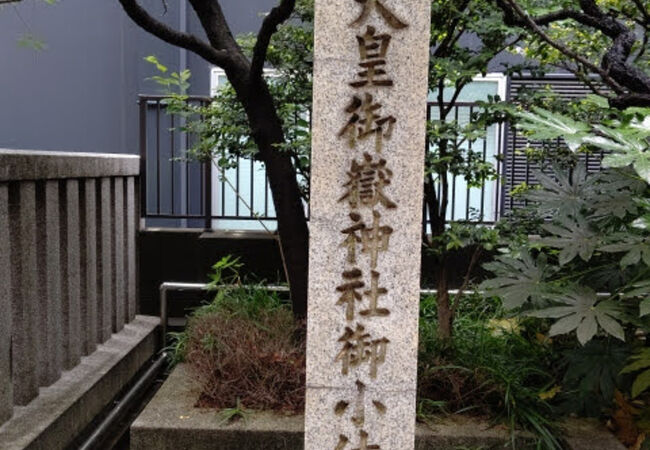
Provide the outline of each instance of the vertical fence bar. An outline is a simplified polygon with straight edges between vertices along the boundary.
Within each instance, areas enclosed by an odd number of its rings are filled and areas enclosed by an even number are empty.
[[[57,380],[60,376],[63,364],[62,337],[62,322],[61,259],[61,240],[60,215],[61,211],[60,202],[59,182],[55,180],[48,180],[43,183],[42,194],[37,197],[38,208],[39,258],[41,262],[38,267],[39,273],[39,294],[43,301],[40,325],[44,333],[42,345],[45,357],[42,366],[40,384],[45,387]]]
[[[254,161],[252,157],[250,160],[250,197],[249,201],[250,209],[250,216],[253,217],[255,216],[254,201],[254,181],[255,177],[254,168]]]
[[[225,178],[225,170],[222,166],[219,170],[220,170],[221,176],[220,186],[221,190],[221,204],[220,206],[221,216],[225,216],[225,203],[226,205],[225,198],[226,187]]]
[[[238,155],[237,160],[237,164],[235,169],[236,171],[235,197],[235,216],[239,218],[240,206],[240,199],[238,194],[240,194],[240,165],[241,159]]]
[[[208,231],[212,229],[212,160],[208,160],[203,163],[204,181],[204,193],[203,197],[204,201],[204,228]]]
[[[160,185],[161,169],[161,165],[160,158],[161,160],[160,149],[160,115],[161,107],[160,100],[157,100],[156,105],[156,166],[157,170],[156,185],[156,192],[157,206],[156,210],[159,215],[161,212],[161,192]]]
[[[10,240],[6,237],[10,236],[8,183],[0,183],[0,236],[4,237],[0,239],[0,317],[3,317],[3,325],[0,329],[0,425],[11,417],[13,412],[13,395],[11,365],[12,309],[10,291],[11,283],[10,254]]]
[[[136,312],[136,286],[137,280],[136,249],[137,218],[136,203],[135,180],[133,176],[126,179],[125,203],[126,213],[125,230],[126,240],[126,256],[125,260],[126,282],[126,298],[127,308],[126,315],[128,323],[135,318]]]
[[[269,188],[269,184],[268,177],[266,172],[266,168],[265,167],[264,174],[265,185],[264,196],[264,216],[268,218],[269,210],[269,200],[268,196]]]
[[[480,205],[479,222],[483,223],[485,215],[485,197],[486,179],[483,179],[481,185],[480,201]],[[485,164],[487,161],[487,143],[488,129],[486,129],[485,135],[483,139],[482,148],[482,162]],[[496,145],[499,145],[498,141]]]
[[[115,177],[113,180],[113,200],[112,204],[113,212],[112,218],[113,228],[112,248],[113,258],[113,265],[111,277],[113,282],[112,286],[114,311],[113,332],[117,333],[124,327],[125,319],[125,305],[126,301],[125,294],[124,263],[124,177]]]
[[[175,184],[175,163],[174,159],[175,155],[174,148],[174,116],[173,113],[170,117],[171,124],[170,133],[171,138],[170,141],[170,167],[171,175],[170,173],[171,183],[171,214],[174,215],[175,211],[175,191],[176,193]]]
[[[82,224],[83,228],[82,235],[82,262],[81,266],[82,280],[82,311],[84,327],[84,342],[83,351],[86,356],[95,350],[98,339],[97,318],[98,314],[97,309],[97,226],[96,179],[87,177],[83,182]]]
[[[140,204],[142,208],[142,216],[146,218],[148,210],[147,209],[147,101],[145,97],[139,97],[139,142],[140,164],[139,176],[140,184]]]
[[[38,285],[37,273],[33,269],[37,267],[36,198],[35,182],[29,181],[16,182],[15,190],[10,191],[10,248],[11,272],[12,330],[13,403],[17,405],[25,405],[38,395],[38,351],[36,336],[38,321],[38,310],[40,306],[38,295]]]
[[[66,240],[62,247],[63,253],[62,258],[63,262],[62,267],[64,269],[62,277],[63,283],[63,316],[64,366],[66,370],[74,367],[80,362],[81,354],[81,328],[80,323],[81,315],[80,311],[81,305],[81,282],[80,275],[81,265],[79,237],[80,233],[79,222],[80,218],[79,211],[79,184],[77,179],[66,179],[65,184],[65,200],[60,205],[65,209],[62,213],[65,217],[65,229]]]
[[[99,342],[103,343],[111,337],[112,329],[112,284],[111,280],[112,258],[111,249],[112,245],[111,222],[111,180],[107,177],[103,177],[99,182],[100,185],[98,191],[99,217],[97,222],[98,230],[98,268],[97,272],[98,278],[98,293],[101,299],[98,303],[98,314]]]
[[[191,211],[190,202],[190,192],[191,188],[190,177],[190,165],[186,157],[184,164],[185,170],[185,184],[186,206],[186,214],[189,215]],[[189,134],[188,132],[185,132],[185,150],[188,151],[190,147]]]
[[[512,190],[515,186],[515,166],[517,162],[515,152],[517,149],[517,129],[515,128],[512,133],[513,137],[512,142],[512,150],[510,153],[510,178],[508,181],[508,185],[511,187],[508,191],[510,199],[510,209],[512,209],[515,200],[512,196]]]
[[[465,220],[469,221],[470,217],[470,211],[471,195],[470,186],[468,181],[466,177],[464,177],[466,182],[466,195],[465,216]],[[467,153],[468,159],[472,149],[472,141],[468,139],[468,146]],[[473,114],[473,108],[471,105],[469,108],[469,120],[471,123],[472,112]],[[481,183],[484,185],[484,182]]]

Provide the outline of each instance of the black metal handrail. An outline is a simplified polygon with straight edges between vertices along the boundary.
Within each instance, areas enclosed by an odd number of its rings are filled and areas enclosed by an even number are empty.
[[[142,216],[145,220],[162,222],[170,226],[179,226],[182,220],[186,227],[211,229],[213,220],[249,221],[254,220],[276,220],[266,177],[262,188],[256,184],[255,169],[264,170],[261,164],[250,159],[238,158],[232,174],[233,182],[222,176],[218,186],[217,209],[213,210],[213,180],[215,164],[180,160],[186,150],[190,148],[196,137],[178,130],[182,127],[182,119],[170,114],[165,114],[166,104],[164,95],[139,95],[141,177],[141,206]],[[481,223],[492,223],[498,219],[503,209],[503,187],[499,181],[483,183],[480,188],[462,186],[463,176],[451,175],[449,218],[452,221],[467,221]],[[494,125],[491,134],[495,147],[493,153],[497,173],[503,173],[505,168],[502,145],[504,134],[504,125]],[[455,120],[469,120],[477,107],[473,102],[457,102],[452,111]],[[487,138],[466,145],[467,151],[472,151],[477,144],[484,162],[488,162],[490,145]],[[204,96],[189,96],[188,102],[206,106],[212,99]],[[427,107],[429,119],[436,104],[432,102]],[[227,195],[230,187],[233,192]]]

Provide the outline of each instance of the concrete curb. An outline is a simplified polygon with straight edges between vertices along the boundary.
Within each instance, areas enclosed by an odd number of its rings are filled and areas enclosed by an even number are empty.
[[[115,334],[90,355],[81,359],[81,363],[71,370],[63,373],[61,378],[54,384],[40,390],[40,395],[26,406],[15,408],[13,417],[0,428],[0,448],[4,450],[31,449],[43,449],[52,450],[65,448],[123,388],[157,349],[157,329],[159,317],[137,316],[134,321],[125,325],[123,330]]]
[[[304,416],[283,416],[265,412],[252,414],[243,421],[227,424],[212,410],[193,408],[199,392],[188,374],[188,368],[182,364],[177,366],[149,404],[131,426],[131,450],[304,450]],[[464,418],[453,419],[443,419],[429,427],[419,424],[416,429],[416,450],[434,449],[439,450],[454,450],[460,448],[503,448],[508,439],[507,429],[503,426],[490,427],[486,422]],[[567,439],[572,450],[625,450],[621,443],[610,433],[595,421],[581,420],[571,420],[566,423]]]

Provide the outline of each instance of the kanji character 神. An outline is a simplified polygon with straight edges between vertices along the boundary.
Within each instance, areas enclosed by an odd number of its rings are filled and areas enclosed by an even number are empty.
[[[378,253],[381,251],[387,251],[389,247],[389,239],[393,231],[392,227],[385,225],[380,225],[380,220],[381,216],[379,212],[373,209],[373,223],[372,227],[366,227],[362,232],[362,252],[370,254],[370,266],[373,270],[377,267]]]

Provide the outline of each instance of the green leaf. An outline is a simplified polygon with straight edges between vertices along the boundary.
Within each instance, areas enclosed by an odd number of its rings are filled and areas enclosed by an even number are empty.
[[[650,387],[650,370],[643,371],[639,376],[637,376],[633,383],[631,391],[632,397],[635,398],[644,391]]]
[[[531,316],[545,318],[561,318],[552,325],[549,332],[551,336],[570,333],[575,330],[578,341],[583,345],[590,341],[598,332],[598,325],[604,332],[624,341],[624,330],[616,319],[620,315],[618,305],[612,301],[606,300],[598,302],[598,297],[595,291],[586,287],[574,285],[569,287],[569,292],[561,295],[557,294],[552,295],[553,300],[567,306],[558,306],[535,311],[528,314]]]
[[[565,265],[579,255],[583,261],[589,261],[598,243],[598,236],[591,227],[584,217],[580,216],[573,217],[561,216],[557,218],[558,224],[546,224],[542,227],[554,236],[537,239],[543,244],[560,249],[559,259],[560,265]]]
[[[642,369],[650,367],[650,356],[647,351],[643,351],[645,352],[640,352],[634,355],[629,359],[634,361],[630,363],[623,368],[620,373],[623,374],[636,372]],[[648,350],[647,348],[643,350]]]
[[[546,264],[545,257],[541,256],[535,260],[528,252],[523,252],[520,260],[509,256],[497,256],[494,262],[488,263],[482,267],[495,274],[495,278],[484,281],[478,288],[486,291],[488,295],[501,296],[505,309],[512,309],[520,307],[528,301],[535,303],[539,301],[548,290],[545,280],[546,276],[554,270]]]
[[[596,311],[596,316],[598,323],[603,330],[607,333],[622,341],[625,341],[625,335],[623,327],[613,318],[607,314]]]
[[[642,317],[646,315],[650,314],[650,297],[648,297],[640,302],[639,309],[640,307],[640,312],[639,316]]]
[[[523,112],[518,114],[520,122],[517,124],[518,128],[528,131],[531,138],[535,139],[544,140],[555,139],[559,137],[563,138],[567,145],[572,151],[576,151],[582,144],[582,140],[591,129],[588,125],[574,120],[566,116],[539,108],[533,108],[533,112]]]
[[[571,176],[557,165],[553,167],[553,175],[552,177],[540,171],[535,171],[534,176],[539,182],[542,189],[533,189],[526,192],[523,196],[525,199],[537,203],[537,208],[542,215],[548,214],[573,215],[580,213],[582,209],[586,206],[584,201],[586,184],[585,182],[586,174],[586,170],[584,164],[579,164],[573,172]]]
[[[167,68],[167,67],[160,63],[156,56],[152,55],[148,55],[150,56],[144,57],[144,60],[156,66],[157,70],[158,70],[163,73],[166,73],[168,69]]]
[[[554,336],[558,335],[567,334],[571,332],[576,329],[580,325],[583,318],[580,314],[574,313],[559,320],[554,323],[551,327],[549,333],[550,336]]]
[[[597,334],[598,328],[596,319],[596,315],[592,312],[593,313],[587,313],[580,324],[577,328],[577,336],[578,340],[583,346]]]

